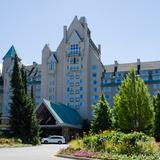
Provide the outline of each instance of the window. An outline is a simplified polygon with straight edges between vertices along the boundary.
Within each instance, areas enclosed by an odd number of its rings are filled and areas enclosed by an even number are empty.
[[[96,100],[98,100],[99,96],[98,95],[94,95],[93,98]]]
[[[97,68],[96,64],[95,66],[94,64],[92,67],[93,70],[96,70]]]
[[[74,85],[74,83],[72,82],[70,82],[70,86],[73,87]]]
[[[80,91],[84,90],[83,89],[83,87],[80,87]]]
[[[98,74],[94,73],[93,72],[92,77],[97,77],[97,75]]]
[[[153,80],[159,80],[160,78],[160,76],[153,76]]]
[[[93,91],[96,92],[97,92],[97,88],[93,88]]]
[[[81,92],[78,90],[76,90],[75,93],[78,94]]]
[[[74,98],[70,98],[70,102],[74,102]]]
[[[76,98],[76,102],[79,102],[80,100],[80,98]]]
[[[121,79],[116,79],[115,82],[117,83],[121,83]]]
[[[160,89],[160,84],[154,84],[153,87],[155,89]]]
[[[145,81],[147,81],[149,77],[147,76],[142,76],[141,78]]]
[[[54,63],[51,61],[52,62],[48,63],[48,70],[54,70]]]
[[[77,80],[78,79],[80,78],[80,75],[77,75],[75,76]]]
[[[74,94],[74,90],[70,90],[70,94]]]
[[[111,87],[105,87],[103,90],[106,92],[111,92]]]
[[[96,85],[97,83],[97,81],[95,80],[93,80],[93,84]]]
[[[69,74],[69,78],[72,79],[74,79],[74,75],[73,74]]]
[[[70,47],[70,51],[80,51],[80,48],[78,44],[72,44]]]
[[[80,85],[79,82],[76,82],[75,85],[78,86]]]
[[[72,44],[69,49],[68,57],[69,56],[79,56],[80,54],[80,48],[78,44]],[[73,61],[74,63],[74,60]]]

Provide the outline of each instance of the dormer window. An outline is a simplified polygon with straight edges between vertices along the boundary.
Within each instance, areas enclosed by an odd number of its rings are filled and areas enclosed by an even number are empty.
[[[55,66],[56,62],[55,58],[53,54],[51,54],[51,55],[48,59],[48,65],[47,63],[48,67],[48,71],[54,71],[55,70]]]
[[[48,63],[48,70],[54,70],[54,62],[50,61],[52,62]]]

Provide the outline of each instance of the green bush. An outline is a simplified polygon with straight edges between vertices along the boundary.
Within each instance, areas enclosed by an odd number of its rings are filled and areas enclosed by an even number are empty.
[[[81,145],[76,147],[82,150],[92,151],[97,152],[109,153],[123,155],[140,155],[138,154],[149,155],[154,154],[158,152],[159,148],[158,144],[156,143],[155,142],[154,138],[148,136],[143,133],[139,132],[135,132],[127,134],[121,132],[111,131],[104,131],[103,133],[94,135],[92,134],[88,136],[84,136],[84,138],[79,141],[81,141]],[[70,146],[72,149],[72,144]]]
[[[18,144],[22,144],[22,140],[20,139],[8,138],[10,139],[4,138],[0,138],[0,145],[9,144],[7,145]]]

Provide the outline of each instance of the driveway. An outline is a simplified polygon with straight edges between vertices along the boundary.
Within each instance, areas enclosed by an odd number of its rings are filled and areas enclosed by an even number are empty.
[[[53,156],[59,151],[59,150],[68,146],[68,145],[49,144],[43,145],[30,147],[12,148],[1,148],[0,151],[0,160],[68,160],[65,158],[61,158]]]

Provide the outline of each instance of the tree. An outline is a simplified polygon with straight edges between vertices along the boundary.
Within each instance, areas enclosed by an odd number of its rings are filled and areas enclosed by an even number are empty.
[[[24,126],[25,130],[24,128],[24,142],[26,143],[30,143],[34,144],[34,145],[39,143],[39,134],[40,130],[36,116],[34,111],[35,107],[35,104],[31,96],[27,94],[27,80],[26,71],[24,67],[23,68],[22,66],[21,71],[23,82],[23,86],[25,91],[24,104],[24,122],[25,120]],[[33,90],[31,90],[31,95],[33,94]]]
[[[22,82],[20,69],[19,66],[19,59],[17,55],[15,55],[14,60],[14,64],[11,79],[10,83],[11,87],[11,95],[10,112],[10,121],[11,131],[12,131],[14,136],[20,138],[22,138],[23,134],[23,121],[22,123],[23,117],[23,113],[22,115],[23,109],[23,103],[24,93],[23,86]]]
[[[108,108],[110,108],[108,103],[105,98],[104,94],[102,94],[99,101],[93,108],[93,118],[91,122],[91,130],[93,133],[97,133],[101,131],[108,130],[106,129],[111,129],[112,124],[111,117],[110,109]]]
[[[88,135],[88,134],[90,130],[90,121],[88,119],[84,119],[82,123],[82,132]]]
[[[30,143],[35,144],[39,143],[39,128],[38,124],[34,111],[35,105],[29,95],[27,95],[27,83],[26,72],[23,66],[20,70],[20,68],[18,63],[19,57],[18,59],[17,54],[14,59],[14,65],[11,80],[11,89],[12,93],[10,107],[10,119],[11,131],[13,132],[13,136],[17,137],[22,139],[23,143]]]
[[[21,76],[22,80],[25,93],[26,95],[27,93],[27,73],[25,68],[22,64],[21,71]]]
[[[154,128],[154,136],[157,142],[160,142],[160,91],[154,99],[154,104],[153,102],[154,106],[155,113]]]
[[[148,89],[145,84],[143,80],[140,77],[136,76],[134,69],[132,68],[126,78],[123,80],[121,85],[119,89],[119,93],[114,97],[114,112],[116,124],[116,126],[120,129],[125,132],[137,131],[141,131],[146,132],[152,127],[154,114],[153,113],[153,107],[150,94],[149,95]]]

